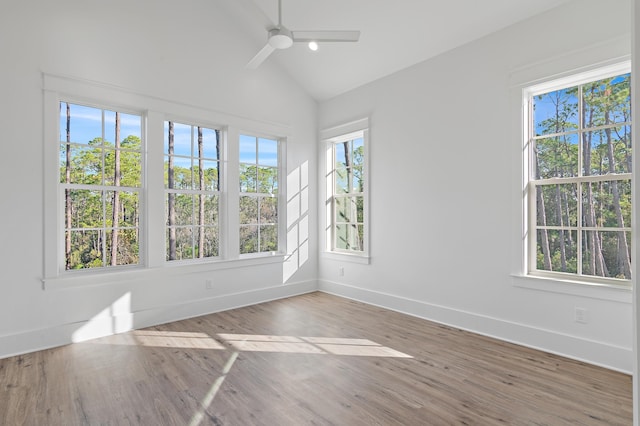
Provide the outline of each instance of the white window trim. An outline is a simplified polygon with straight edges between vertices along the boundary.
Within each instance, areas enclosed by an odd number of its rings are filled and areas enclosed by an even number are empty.
[[[137,280],[149,274],[182,274],[283,262],[286,251],[286,143],[292,132],[291,126],[270,122],[263,122],[139,93],[116,86],[65,76],[43,73],[43,189],[43,208],[44,212],[42,289],[55,289],[107,284],[127,280]],[[62,267],[64,254],[61,244],[63,208],[59,194],[59,103],[66,101],[83,105],[94,105],[142,115],[144,128],[142,144],[144,171],[141,204],[140,265],[67,271]],[[164,188],[164,156],[162,144],[150,145],[148,141],[163,141],[163,123],[167,119],[221,129],[223,137],[222,161],[224,177],[221,186],[220,235],[220,257],[181,261],[166,261],[165,245]],[[240,129],[250,134],[267,135],[279,141],[279,212],[278,225],[279,249],[277,253],[265,253],[254,256],[239,256],[238,229],[238,171],[228,165],[239,161],[238,144],[228,141],[238,141]]]
[[[285,256],[287,252],[286,240],[287,236],[286,215],[287,199],[286,178],[287,172],[286,155],[287,137],[277,136],[272,134],[243,129],[238,132],[237,137],[233,140],[239,140],[240,134],[278,141],[278,192],[277,197],[278,219],[278,248],[276,252],[270,252],[250,253],[240,254],[239,239],[234,237],[237,241],[234,242],[234,253],[238,254],[237,259],[246,259],[263,258],[273,256]],[[240,228],[239,217],[239,205],[240,193],[239,184],[233,184],[232,188],[228,188],[226,192],[229,198],[235,199],[235,221],[233,225],[237,236]],[[236,176],[234,182],[239,183],[239,168],[235,166],[240,164],[239,157],[239,145],[235,144],[237,148],[233,151],[234,157],[234,164]]]
[[[322,172],[321,181],[321,200],[324,207],[323,212],[324,226],[320,236],[320,242],[322,247],[321,256],[326,258],[365,264],[370,263],[370,155],[369,122],[368,117],[322,130],[320,134],[321,144],[320,168]],[[364,246],[362,252],[337,251],[332,249],[332,234],[333,212],[331,202],[333,190],[333,180],[327,178],[333,163],[333,146],[336,142],[343,141],[351,137],[362,135],[364,140],[364,210],[363,215],[364,225]]]
[[[564,80],[578,81],[575,76],[582,75],[587,81],[594,75],[600,75],[608,66],[614,74],[616,69],[622,73],[630,71],[630,58],[625,40],[613,39],[594,46],[542,62],[521,67],[513,70],[510,76],[510,95],[512,108],[510,140],[527,141],[528,131],[526,125],[528,118],[528,104],[525,90],[533,88],[541,91]],[[512,283],[516,287],[629,303],[631,299],[631,286],[584,281],[560,276],[536,276],[528,274],[527,226],[529,219],[527,196],[527,188],[529,172],[528,156],[523,155],[524,145],[512,144],[512,156],[519,166],[513,168],[514,174],[512,179],[513,207],[513,230],[511,270]]]
[[[167,121],[197,127],[197,126],[220,131],[220,157],[218,160],[220,167],[219,184],[219,188],[217,192],[219,202],[218,211],[218,237],[220,242],[223,242],[223,227],[222,225],[225,221],[228,212],[223,208],[222,199],[224,192],[223,186],[225,183],[226,162],[224,160],[228,144],[226,136],[227,132],[226,126],[204,122],[195,122],[191,119],[170,117],[165,115],[163,119],[163,123]],[[221,243],[218,247],[218,256],[199,259],[200,258],[167,260],[165,251],[165,261],[168,264],[196,264],[219,261],[225,259],[223,252],[223,248],[224,244]],[[164,193],[163,197],[165,197],[168,192],[164,185],[164,173],[163,175],[163,189]],[[163,149],[162,155],[163,159],[163,165],[166,154]],[[185,192],[200,193],[198,189]],[[163,209],[167,199],[163,198]],[[168,229],[165,223],[164,232]],[[163,130],[163,138],[165,136]]]

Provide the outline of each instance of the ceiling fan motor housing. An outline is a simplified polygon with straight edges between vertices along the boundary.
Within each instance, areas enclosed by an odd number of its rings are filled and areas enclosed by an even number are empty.
[[[285,49],[291,47],[293,44],[293,40],[292,33],[286,27],[280,26],[282,27],[272,29],[269,31],[269,35],[268,44],[277,49]]]

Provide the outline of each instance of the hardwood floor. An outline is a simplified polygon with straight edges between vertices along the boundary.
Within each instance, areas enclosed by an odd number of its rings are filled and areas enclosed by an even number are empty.
[[[186,320],[58,348],[0,360],[0,425],[448,425],[629,425],[632,421],[631,376],[466,332],[319,292]]]

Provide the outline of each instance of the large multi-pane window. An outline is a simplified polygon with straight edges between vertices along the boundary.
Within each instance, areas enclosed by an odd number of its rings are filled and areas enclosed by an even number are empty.
[[[331,247],[333,251],[364,252],[364,202],[365,198],[364,161],[364,132],[359,132],[354,135],[350,135],[347,139],[331,142],[331,168],[330,173],[332,194],[331,198],[332,212],[332,240]]]
[[[142,127],[142,116],[66,102],[60,102],[59,127],[60,131],[59,174],[64,206],[64,261],[66,270],[96,268],[124,265],[135,265],[140,263],[140,204],[142,185],[142,153],[141,149]]]
[[[187,266],[198,264],[197,269],[218,269],[224,262],[239,260],[247,264],[277,262],[286,248],[286,178],[286,137],[277,136],[288,131],[277,126],[259,124],[260,134],[242,133],[237,125],[249,130],[257,124],[243,118],[225,126],[228,116],[179,104],[160,102],[155,99],[110,87],[45,75],[44,106],[45,152],[44,235],[44,282],[46,286],[60,287],[73,286],[83,282],[81,269],[95,277],[104,275],[106,281],[112,271],[127,277],[131,269],[159,268],[165,265]],[[107,105],[101,99],[110,99]],[[224,123],[219,126],[206,123]]]
[[[164,126],[165,201],[166,223],[166,259],[170,261],[215,257],[219,255],[219,242],[220,158],[220,130],[169,121],[165,121]]]
[[[632,206],[631,191],[632,171],[630,75],[617,70],[579,83],[530,90],[527,94],[529,109],[528,137],[529,173],[528,209],[529,223],[529,272],[541,275],[572,276],[580,279],[626,283],[631,277],[631,224]]]
[[[240,220],[239,224],[240,254],[272,252],[278,251],[278,192],[279,178],[278,158],[279,144],[278,140],[247,135],[240,135],[239,144],[239,196]]]

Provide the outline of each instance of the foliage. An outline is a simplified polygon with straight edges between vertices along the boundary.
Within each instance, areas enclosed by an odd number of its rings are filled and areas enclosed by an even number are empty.
[[[630,75],[626,74],[536,96],[534,100],[534,118],[535,136],[532,141],[532,150],[535,162],[533,173],[536,181],[537,269],[625,279],[630,279],[631,176],[631,130]]]

